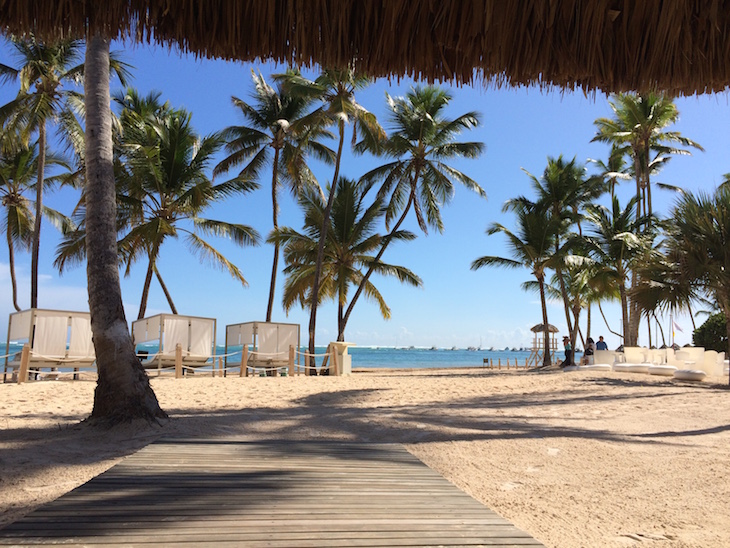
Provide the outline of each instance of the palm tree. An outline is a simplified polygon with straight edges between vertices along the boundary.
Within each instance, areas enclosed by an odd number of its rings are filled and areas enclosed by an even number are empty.
[[[498,266],[510,268],[528,268],[537,280],[541,304],[543,325],[549,325],[546,300],[545,279],[547,269],[553,266],[555,260],[553,254],[554,244],[560,221],[556,219],[540,204],[524,200],[507,208],[515,212],[517,216],[517,231],[513,232],[499,223],[493,223],[486,232],[490,235],[501,233],[508,237],[508,246],[511,251],[513,258],[507,258],[496,256],[483,256],[472,262],[471,269],[476,270],[486,266]],[[550,347],[550,331],[544,330],[544,347],[543,366],[551,366]],[[523,289],[529,289],[529,283],[523,285]]]
[[[471,178],[444,162],[457,158],[477,158],[485,148],[482,142],[458,142],[453,139],[463,131],[471,129],[479,125],[479,115],[475,112],[469,112],[452,119],[445,118],[444,111],[452,97],[448,92],[433,86],[413,88],[405,97],[393,98],[386,94],[390,111],[392,133],[385,142],[364,139],[358,146],[359,152],[372,151],[394,160],[365,174],[360,180],[370,186],[382,181],[378,196],[383,199],[389,197],[385,218],[387,227],[397,213],[401,213],[389,234],[384,239],[375,261],[381,259],[391,240],[390,234],[397,233],[413,207],[420,229],[427,234],[429,226],[434,227],[440,232],[444,230],[439,208],[450,201],[454,194],[454,182],[460,183],[484,198],[487,193]],[[352,300],[346,316],[350,313],[370,275],[368,271],[363,281]]]
[[[372,269],[380,275],[395,276],[401,282],[417,287],[422,285],[421,279],[407,268],[375,261],[372,254],[382,246],[383,237],[375,232],[377,224],[385,212],[381,198],[368,206],[365,202],[366,192],[363,186],[351,180],[341,177],[336,188],[325,247],[319,303],[331,298],[338,303],[337,314],[338,340],[343,341],[348,318],[344,315],[351,286],[358,286],[363,281],[365,269]],[[288,228],[281,229],[269,238],[279,240],[284,246],[284,255],[287,265],[285,272],[287,279],[284,295],[284,305],[287,311],[298,302],[303,308],[310,306],[319,243],[321,239],[321,225],[326,205],[320,193],[310,190],[302,194],[300,202],[305,214],[304,231],[300,233]],[[384,318],[390,319],[390,311],[382,295],[370,281],[365,286],[365,295],[377,303]],[[416,238],[411,232],[401,231],[393,235],[394,239],[407,241]]]
[[[86,135],[84,151],[86,173],[85,180],[86,227],[88,234],[86,245],[89,304],[98,375],[90,422],[109,425],[134,419],[157,420],[168,416],[160,407],[145,371],[136,355],[124,313],[118,267],[116,212],[116,191],[114,181],[112,126],[109,86],[110,55],[109,38],[95,33],[87,38],[84,85],[85,93]]]
[[[0,79],[11,80],[20,79],[20,90],[16,98],[0,108],[0,121],[10,120],[14,124],[25,129],[26,136],[37,130],[39,151],[36,191],[35,212],[31,260],[31,308],[38,306],[38,268],[40,237],[43,206],[43,186],[41,182],[45,180],[47,128],[48,121],[57,120],[67,98],[79,95],[76,91],[63,89],[64,84],[79,84],[83,76],[84,63],[80,63],[82,51],[83,41],[70,39],[49,43],[44,43],[31,34],[23,38],[10,37],[20,59],[21,66],[17,68],[6,65],[0,65]],[[110,62],[120,80],[124,82],[128,75],[127,65],[112,56]]]
[[[257,188],[257,183],[239,177],[214,185],[205,173],[217,152],[223,145],[222,137],[216,134],[200,138],[191,126],[191,114],[182,109],[172,110],[167,103],[160,105],[154,94],[141,101],[136,93],[129,91],[118,98],[124,106],[120,117],[122,132],[118,147],[124,168],[117,171],[118,193],[124,197],[123,208],[126,212],[130,229],[120,240],[119,245],[129,272],[131,265],[143,254],[147,256],[148,264],[141,300],[138,319],[144,317],[152,275],[158,272],[157,262],[162,245],[167,238],[185,234],[189,247],[203,259],[210,260],[245,285],[245,280],[240,270],[198,234],[203,233],[230,238],[239,245],[257,244],[258,234],[253,228],[244,225],[200,218],[200,213],[214,202],[238,193],[245,193]],[[186,226],[185,221],[192,223],[192,229]]]
[[[676,266],[684,285],[689,285],[703,291],[714,298],[726,317],[730,317],[730,188],[723,184],[712,196],[701,192],[696,196],[689,193],[682,196],[678,201],[671,215],[671,222],[668,232],[668,257]]]
[[[270,163],[272,170],[271,191],[272,195],[273,229],[278,230],[278,196],[283,182],[296,196],[307,186],[316,185],[316,180],[306,164],[306,155],[310,154],[329,162],[335,154],[317,140],[330,135],[321,126],[319,117],[309,111],[315,99],[299,94],[289,93],[281,82],[276,89],[268,84],[262,75],[252,72],[255,91],[253,95],[254,104],[250,104],[234,96],[231,100],[251,126],[231,126],[222,131],[222,136],[227,141],[225,149],[228,154],[215,168],[214,174],[219,174],[239,165],[244,165],[238,179],[256,180],[261,178],[263,168]],[[271,322],[279,257],[279,243],[275,242],[270,286],[266,317],[267,322]],[[289,78],[299,77],[299,72],[289,70],[285,75]]]
[[[636,184],[636,220],[643,216],[652,215],[651,190],[651,174],[668,161],[670,155],[690,155],[689,151],[679,146],[704,150],[700,145],[674,131],[666,131],[666,128],[678,121],[679,113],[672,99],[662,93],[651,93],[642,94],[614,94],[609,104],[614,114],[614,118],[599,118],[594,123],[597,127],[597,132],[592,141],[610,143],[614,148],[613,153],[618,152],[630,157]]]
[[[33,191],[36,185],[37,168],[39,160],[39,148],[37,142],[27,146],[16,132],[8,130],[0,135],[1,147],[4,152],[0,156],[0,197],[5,215],[4,221],[8,250],[13,304],[16,310],[20,311],[16,281],[14,252],[15,248],[28,249],[32,244],[35,213],[34,202],[25,197],[26,192]],[[72,222],[59,212],[43,205],[42,214],[61,230],[68,230]],[[46,165],[57,165],[68,167],[64,159],[48,152],[46,156]],[[48,188],[53,184],[54,179],[46,178],[43,185]]]
[[[315,98],[323,103],[323,108],[319,113],[321,122],[338,125],[338,146],[334,162],[333,182],[338,181],[341,161],[344,147],[345,127],[349,122],[353,122],[353,145],[355,144],[358,130],[362,133],[366,142],[373,144],[378,143],[385,138],[385,134],[373,114],[357,103],[355,93],[369,85],[370,80],[367,76],[357,73],[352,65],[342,69],[324,69],[318,77],[312,82],[295,73],[288,73],[277,77],[295,96]],[[319,244],[311,294],[309,333],[309,353],[313,356],[315,349],[315,338],[317,309],[324,256],[324,250],[334,198],[335,184],[331,184],[320,231],[321,240]],[[312,357],[308,371],[313,375],[316,371]]]
[[[575,157],[567,163],[561,155],[557,158],[548,157],[548,164],[540,179],[525,171],[530,178],[531,184],[537,195],[538,203],[542,204],[556,221],[555,225],[559,230],[554,241],[554,256],[559,256],[562,244],[568,239],[568,230],[573,224],[577,224],[579,234],[582,233],[580,212],[582,208],[604,192],[604,182],[599,178],[585,178],[585,166],[577,163]],[[561,261],[555,261],[556,275],[562,298],[565,315],[572,346],[575,348],[578,327],[577,318],[573,321],[571,310],[575,308],[574,302],[567,289]],[[508,208],[514,201],[507,201]]]
[[[638,224],[633,217],[633,210],[637,197],[631,199],[625,209],[621,209],[618,198],[614,197],[611,209],[593,204],[587,206],[585,215],[590,225],[588,232],[581,240],[586,253],[594,260],[598,270],[594,275],[601,280],[604,291],[618,291],[621,300],[624,345],[633,346],[637,340],[630,337],[629,308],[628,300],[631,288],[627,286],[632,270],[641,259],[646,260],[650,255],[652,237],[648,234],[640,234],[636,225],[647,222],[641,217]]]

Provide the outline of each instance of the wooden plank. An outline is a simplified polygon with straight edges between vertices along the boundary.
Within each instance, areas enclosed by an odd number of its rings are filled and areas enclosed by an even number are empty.
[[[541,546],[540,543],[458,489],[397,445],[336,442],[272,442],[250,443],[242,440],[159,440],[85,484],[0,531],[0,545],[62,544],[66,546],[150,546],[159,545],[303,547],[354,546],[370,547],[425,546]]]

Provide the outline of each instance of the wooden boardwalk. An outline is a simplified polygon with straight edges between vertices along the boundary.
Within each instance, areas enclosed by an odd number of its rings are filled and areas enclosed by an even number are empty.
[[[155,442],[92,480],[0,531],[0,545],[62,544],[66,546],[162,546],[269,547],[526,546],[543,545],[455,487],[398,445],[337,442],[249,442],[225,440],[168,439]]]

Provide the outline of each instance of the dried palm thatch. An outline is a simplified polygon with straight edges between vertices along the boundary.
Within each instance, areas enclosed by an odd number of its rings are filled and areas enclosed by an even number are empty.
[[[239,60],[270,59],[300,65],[343,66],[353,61],[359,69],[373,76],[412,76],[419,79],[450,81],[459,84],[480,81],[497,86],[532,85],[607,91],[643,91],[656,88],[683,95],[725,90],[730,83],[730,1],[722,0],[241,0],[0,0],[0,24],[13,33],[34,32],[42,37],[83,36],[87,29],[104,31],[108,36],[163,43],[200,56]]]

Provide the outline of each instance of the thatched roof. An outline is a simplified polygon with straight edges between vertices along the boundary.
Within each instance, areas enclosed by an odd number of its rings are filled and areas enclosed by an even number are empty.
[[[724,90],[730,83],[730,3],[726,0],[245,0],[0,0],[0,24],[11,32],[82,36],[87,28],[104,28],[111,36],[130,35],[140,39],[172,45],[201,56],[247,61],[262,58],[303,65],[342,66],[355,58],[358,68],[374,76],[400,76],[465,83],[481,80],[496,85],[537,85],[609,91],[661,89],[682,95]]]
[[[530,330],[535,333],[542,333],[546,331],[552,333],[556,333],[559,331],[558,328],[551,324],[536,324],[538,325],[533,326]],[[548,326],[546,330],[546,325]]]

